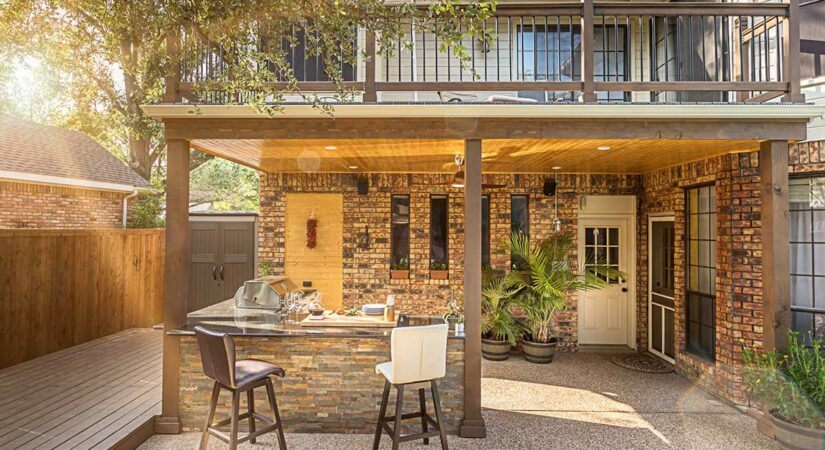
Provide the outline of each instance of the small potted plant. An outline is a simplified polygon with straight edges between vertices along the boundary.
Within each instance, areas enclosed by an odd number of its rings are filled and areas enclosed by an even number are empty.
[[[490,271],[484,273],[482,289],[482,313],[481,321],[482,343],[482,356],[486,359],[494,361],[502,361],[508,359],[512,348],[524,332],[523,324],[515,318],[510,309],[513,303],[515,290],[508,286],[507,280],[503,274]]]
[[[571,260],[574,248],[573,241],[569,235],[556,235],[536,245],[531,244],[528,236],[515,231],[504,244],[509,246],[514,260],[513,269],[507,276],[507,284],[515,287],[519,305],[526,318],[528,331],[522,339],[521,348],[526,360],[534,363],[545,364],[552,362],[558,342],[558,337],[554,335],[555,316],[557,312],[566,308],[568,294],[576,291],[598,289],[608,286],[608,280],[617,280],[624,275],[615,269],[590,265],[588,270],[579,270]]]
[[[825,342],[821,339],[811,337],[809,346],[804,344],[802,337],[798,332],[788,332],[788,346],[782,353],[774,351],[766,352],[745,348],[743,353],[744,359],[743,383],[751,398],[762,404],[773,425],[775,439],[782,449],[825,449],[825,382]]]
[[[430,279],[437,280],[446,280],[449,278],[448,271],[448,265],[445,263],[438,263],[434,261],[431,261],[429,269]]]
[[[457,299],[452,298],[448,305],[449,311],[445,314],[443,318],[446,323],[453,326],[456,335],[464,335],[464,318],[463,311],[458,305]]]
[[[391,279],[409,279],[409,262],[405,259],[403,259],[398,262],[391,264],[390,271]]]

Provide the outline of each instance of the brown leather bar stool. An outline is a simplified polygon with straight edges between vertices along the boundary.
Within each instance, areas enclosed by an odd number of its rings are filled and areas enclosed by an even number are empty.
[[[283,369],[268,362],[255,359],[246,359],[236,360],[234,341],[228,334],[213,332],[202,327],[196,327],[195,330],[201,355],[204,374],[215,380],[210,403],[210,407],[204,427],[200,446],[202,450],[207,448],[208,438],[210,434],[229,444],[230,448],[234,450],[239,443],[248,441],[255,443],[257,437],[277,429],[279,449],[286,450],[286,445],[272,382],[270,376],[284,377],[285,373]],[[231,417],[212,424],[220,392],[224,388],[232,393]],[[254,389],[265,385],[274,420],[254,411]],[[248,418],[249,434],[238,438],[239,421]],[[241,396],[245,391],[247,395],[248,409],[247,413],[239,414]],[[217,428],[230,423],[230,435],[220,431]],[[263,429],[256,430],[255,418],[267,424]]]

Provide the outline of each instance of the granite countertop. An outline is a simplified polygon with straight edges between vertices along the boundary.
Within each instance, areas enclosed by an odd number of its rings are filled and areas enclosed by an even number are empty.
[[[168,333],[170,335],[194,335],[194,327],[199,325],[214,331],[223,332],[233,336],[254,337],[286,337],[290,336],[309,337],[331,337],[350,338],[354,337],[375,338],[389,338],[393,328],[348,327],[303,327],[298,323],[306,314],[288,318],[279,312],[265,309],[236,309],[231,299],[188,314],[186,324]],[[409,316],[401,314],[399,318],[398,327],[407,326],[428,325],[444,323],[442,317],[432,316]],[[463,333],[457,336],[452,326],[449,335],[449,339],[464,339]]]

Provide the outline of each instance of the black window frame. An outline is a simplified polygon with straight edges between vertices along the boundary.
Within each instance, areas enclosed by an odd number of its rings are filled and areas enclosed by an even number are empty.
[[[410,218],[410,194],[392,194],[390,204],[390,220],[391,226],[390,235],[390,263],[391,267],[402,263],[402,258],[406,263],[409,270],[410,265],[410,243],[411,239]],[[406,225],[406,255],[399,258],[396,251],[396,225]],[[407,212],[406,217],[408,222],[396,222],[396,200],[406,199]]]
[[[523,235],[530,236],[530,199],[528,194],[512,194],[510,200],[510,232],[520,231]],[[517,215],[513,205],[516,198],[523,198],[525,201],[525,207],[523,213],[524,214],[523,229],[516,230],[515,219]]]
[[[429,232],[429,261],[430,267],[434,264],[445,265],[449,268],[450,249],[449,248],[449,213],[450,209],[449,202],[449,195],[445,194],[431,194],[430,201],[429,215],[430,219]],[[438,259],[433,256],[436,243],[435,234],[435,229],[436,223],[434,215],[434,202],[444,200],[443,237],[443,246],[444,254],[443,258]]]
[[[809,343],[810,336],[821,337],[825,334],[825,321],[820,321],[820,327],[817,331],[817,316],[825,317],[825,301],[822,306],[817,306],[817,284],[825,293],[825,268],[819,269],[821,273],[817,273],[817,246],[825,246],[825,239],[817,240],[816,235],[821,233],[817,233],[817,218],[821,218],[821,224],[825,229],[825,207],[815,207],[809,203],[807,208],[793,207],[794,203],[790,197],[789,202],[789,248],[791,268],[790,277],[791,328],[801,333],[804,340]],[[795,250],[798,246],[810,246],[810,273],[800,272],[795,266]],[[794,239],[794,226],[796,217],[802,214],[806,214],[810,223],[806,240]],[[800,302],[796,295],[795,279],[810,279],[810,302],[804,302]],[[803,176],[794,176],[791,180],[791,185],[801,180],[805,180],[809,182],[814,179],[825,179],[825,173],[810,173]],[[825,261],[820,263],[825,267]],[[810,306],[803,304],[810,303]]]
[[[715,242],[717,236],[718,220],[718,201],[716,201],[716,185],[712,183],[687,187],[684,191],[685,205],[685,241],[686,245],[685,254],[685,304],[686,308],[685,323],[685,344],[687,352],[710,361],[715,361],[716,325],[716,277],[718,261]],[[709,200],[709,210],[692,213],[690,197],[691,191],[712,187],[714,195]],[[691,281],[691,267],[697,268],[697,281],[700,277],[698,270],[703,269],[710,269],[710,281],[712,285],[713,295],[693,288]],[[700,215],[712,215],[709,219],[709,236],[704,238],[692,238],[691,215],[696,215],[698,224]],[[711,259],[711,265],[702,266],[700,260],[697,265],[691,264],[692,254],[692,241],[698,241],[697,249],[704,242],[714,243],[709,245],[708,255]],[[703,347],[701,342],[707,330],[710,326],[709,337],[709,346]],[[698,333],[694,339],[694,333]]]

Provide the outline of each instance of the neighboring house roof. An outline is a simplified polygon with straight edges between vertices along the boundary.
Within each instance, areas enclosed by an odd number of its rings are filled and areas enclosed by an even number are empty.
[[[130,187],[137,188],[151,188],[150,184],[125,164],[87,135],[81,132],[43,125],[4,114],[0,114],[0,178],[14,179],[51,184],[65,184],[96,189],[123,190]]]

